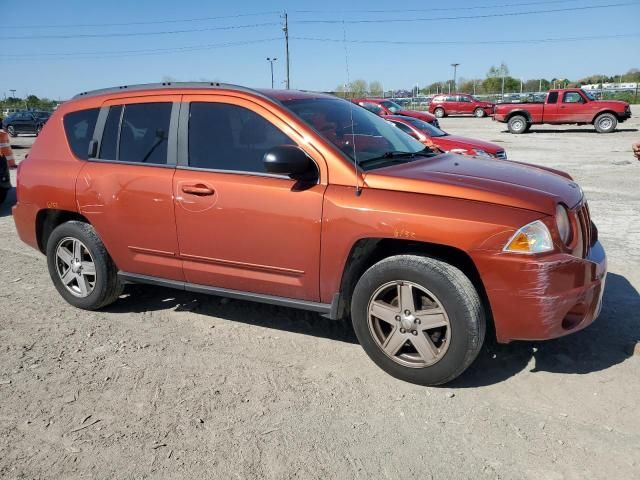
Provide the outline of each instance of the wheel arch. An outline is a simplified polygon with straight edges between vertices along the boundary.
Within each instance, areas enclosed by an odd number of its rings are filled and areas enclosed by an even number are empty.
[[[461,270],[471,281],[478,292],[486,312],[488,324],[493,324],[491,309],[486,291],[478,270],[471,257],[464,251],[448,245],[391,238],[364,238],[355,242],[350,251],[344,266],[340,286],[340,290],[335,301],[334,314],[335,318],[345,318],[349,315],[351,299],[357,281],[368,268],[383,259],[391,256],[405,254],[415,254],[427,256],[441,260]]]
[[[617,119],[619,118],[617,113],[614,111],[610,109],[604,109],[595,113],[590,123],[595,124],[596,119],[601,115],[607,113],[612,115]]]
[[[66,222],[75,220],[90,224],[89,220],[78,212],[72,211],[46,208],[38,211],[36,218],[36,236],[38,248],[42,253],[46,253],[46,247],[49,237],[55,228]]]
[[[517,115],[524,116],[527,120],[528,122],[532,122],[531,115],[527,110],[519,109],[518,110],[514,110],[510,112],[509,113],[505,118],[505,122],[507,122],[512,118]]]

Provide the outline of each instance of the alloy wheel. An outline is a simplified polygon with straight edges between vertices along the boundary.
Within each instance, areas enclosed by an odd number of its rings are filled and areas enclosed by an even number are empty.
[[[415,283],[404,281],[393,281],[383,285],[376,290],[369,301],[368,312],[368,325],[374,341],[387,357],[404,367],[421,368],[433,365],[442,359],[449,347],[451,335],[451,325],[447,313],[442,304],[432,292]]]
[[[81,241],[76,238],[70,237],[65,237],[58,244],[56,251],[56,270],[62,283],[69,292],[75,296],[80,298],[84,298],[91,294],[95,287],[96,279],[96,267],[92,256],[87,247]]]

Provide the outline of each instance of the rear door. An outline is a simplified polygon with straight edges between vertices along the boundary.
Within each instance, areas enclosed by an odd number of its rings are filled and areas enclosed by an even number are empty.
[[[317,184],[302,186],[291,178],[265,173],[263,157],[268,149],[285,144],[298,144],[320,166],[324,161],[303,138],[276,114],[250,100],[232,96],[210,95],[185,95],[181,106],[178,165],[173,183],[180,256],[184,261],[185,279],[191,283],[247,292],[314,301],[319,301],[320,240],[323,196],[326,186],[326,173],[321,174]]]
[[[541,123],[562,123],[562,113],[559,109],[559,96],[557,91],[553,91],[548,93],[545,103],[541,106],[542,113],[542,117],[540,120]]]
[[[76,186],[77,199],[80,211],[95,227],[119,269],[125,272],[176,280],[183,280],[182,264],[178,256],[172,185],[176,161],[176,134],[180,95],[122,98],[104,103],[100,111],[93,140],[97,143],[97,147],[79,175]]]

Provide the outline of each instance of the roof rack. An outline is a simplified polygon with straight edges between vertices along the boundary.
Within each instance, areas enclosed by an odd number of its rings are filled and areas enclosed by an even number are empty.
[[[186,88],[203,89],[216,89],[220,88],[237,90],[262,96],[264,95],[255,90],[235,85],[216,82],[163,82],[161,83],[154,83],[142,84],[126,85],[82,92],[74,96],[73,99],[89,97],[105,94],[127,91],[155,90],[166,89],[182,89]]]

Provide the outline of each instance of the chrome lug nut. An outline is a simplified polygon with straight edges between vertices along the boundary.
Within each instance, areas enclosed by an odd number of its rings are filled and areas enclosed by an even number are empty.
[[[400,328],[400,333],[404,333],[402,334],[406,333],[406,330],[404,328]]]
[[[398,321],[402,320],[401,319],[401,318],[398,314],[396,317],[395,315],[395,320]]]
[[[415,330],[411,330],[413,331],[411,333],[415,336],[419,333]]]

